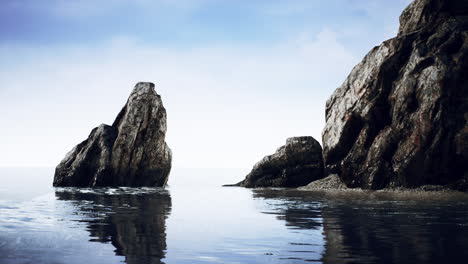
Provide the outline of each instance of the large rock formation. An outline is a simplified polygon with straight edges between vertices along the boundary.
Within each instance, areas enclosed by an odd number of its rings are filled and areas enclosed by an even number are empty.
[[[398,36],[385,42],[371,51],[353,70],[343,85],[336,90],[326,104],[326,126],[323,132],[324,159],[328,173],[338,173],[342,181],[350,187],[360,187],[368,189],[376,189],[399,186],[408,187],[416,187],[423,184],[451,184],[456,188],[465,189],[468,176],[468,0],[415,0],[401,15]]]
[[[323,177],[323,168],[322,149],[319,143],[312,137],[296,137],[287,139],[286,145],[281,147],[273,154],[265,157],[254,166],[252,170],[243,181],[239,182],[236,186],[252,188],[259,187],[297,187],[306,185],[311,182]]]
[[[166,111],[162,103],[161,97],[154,91],[154,83],[137,83],[126,104],[118,115],[112,126],[103,124],[93,130],[87,139],[70,151],[57,167],[55,173],[54,186],[96,187],[101,186],[162,186],[166,184],[171,167],[171,151],[165,142],[165,136],[167,127],[166,120]]]

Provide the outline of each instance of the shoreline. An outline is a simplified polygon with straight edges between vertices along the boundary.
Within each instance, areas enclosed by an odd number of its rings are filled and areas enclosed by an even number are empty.
[[[451,189],[447,186],[435,185],[424,185],[414,189],[401,187],[390,188],[386,188],[378,190],[371,190],[359,188],[350,188],[340,181],[337,175],[331,175],[327,177],[309,184],[309,185],[297,188],[298,191],[316,193],[321,193],[325,196],[335,197],[340,196],[354,196],[365,197],[370,199],[377,198],[422,199],[433,200],[451,200],[455,199],[464,200],[468,200],[468,193],[462,191]]]

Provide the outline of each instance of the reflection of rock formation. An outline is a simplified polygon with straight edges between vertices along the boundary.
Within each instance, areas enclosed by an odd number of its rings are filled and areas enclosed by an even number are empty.
[[[401,202],[391,201],[383,196],[377,199],[369,199],[368,193],[344,193],[327,196],[324,192],[306,192],[275,190],[254,190],[254,197],[267,200],[268,207],[267,214],[277,215],[277,219],[285,221],[286,226],[304,230],[323,228],[325,247],[321,260],[325,263],[459,263],[468,258],[468,229],[465,224],[468,217],[468,209],[465,202],[461,204],[460,197],[454,196],[452,200],[448,194],[434,194],[430,201],[421,200],[411,201],[403,197]],[[312,240],[307,242],[311,244],[322,244]]]
[[[324,263],[458,263],[462,260],[468,258],[466,247],[468,240],[468,229],[456,223],[468,217],[466,211],[454,206],[414,203],[410,205],[389,203],[379,203],[375,201],[370,203],[362,202],[357,203],[326,206],[322,210],[325,239],[327,244],[323,257]],[[435,211],[434,206],[438,207]]]
[[[309,203],[303,202],[296,194],[299,192],[269,189],[258,189],[253,192],[253,198],[271,199],[274,200],[280,199],[281,203],[275,203],[274,206],[270,206],[269,210],[262,213],[275,215],[278,220],[286,221],[286,226],[301,229],[319,229],[321,226],[321,209],[319,203]]]
[[[278,259],[278,263],[299,263],[300,260],[304,263],[320,263],[321,255],[323,251],[323,241],[321,233],[322,221],[320,203],[316,202],[307,202],[297,195],[297,191],[266,189],[257,189],[253,191],[253,198],[264,200],[265,207],[261,210],[262,213],[275,216],[275,218],[284,223],[289,231],[289,235],[285,235],[281,237],[282,244],[277,255]]]
[[[88,229],[92,238],[90,241],[106,243],[109,242],[116,248],[115,253],[126,257],[126,263],[164,263],[160,260],[165,257],[166,244],[165,221],[171,209],[171,198],[168,192],[162,190],[157,192],[133,194],[127,193],[110,194],[95,192],[88,193],[78,192],[56,192],[56,197],[60,200],[66,200],[77,201],[76,206],[79,207],[79,213],[85,216],[83,221],[87,223]],[[84,202],[89,200],[91,203]]]

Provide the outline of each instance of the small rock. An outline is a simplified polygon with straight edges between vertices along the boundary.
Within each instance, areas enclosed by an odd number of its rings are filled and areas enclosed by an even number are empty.
[[[323,177],[323,166],[322,149],[319,143],[312,137],[295,137],[287,139],[285,146],[280,147],[274,154],[265,157],[253,167],[252,171],[248,174],[244,180],[235,185],[249,188],[262,187],[297,187],[306,185],[311,182]]]
[[[317,180],[312,182],[306,186],[304,186],[297,189],[301,190],[344,190],[349,188],[341,181],[341,180],[337,174],[332,174],[322,179]]]

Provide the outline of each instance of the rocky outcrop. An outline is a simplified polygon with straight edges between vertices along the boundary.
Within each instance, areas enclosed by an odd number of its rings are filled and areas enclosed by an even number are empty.
[[[379,189],[387,187],[416,187],[424,184],[449,185],[459,189],[466,189],[468,175],[468,74],[468,1],[416,0],[401,15],[398,36],[385,42],[371,51],[353,70],[342,86],[337,89],[326,104],[326,125],[323,132],[324,157],[327,173],[337,173],[342,181],[349,187],[360,187],[366,189]]]
[[[319,143],[312,137],[295,137],[287,139],[286,145],[281,147],[272,155],[267,156],[255,165],[251,171],[244,180],[235,185],[249,188],[262,187],[297,187],[306,185],[311,182],[323,177],[323,168],[322,149]]]
[[[137,83],[126,104],[118,115],[112,126],[103,124],[93,130],[88,138],[70,151],[57,167],[55,173],[54,186],[96,187],[103,186],[162,186],[166,184],[171,167],[171,151],[165,142],[165,136],[167,128],[166,117],[166,111],[162,103],[161,97],[157,94],[152,83]]]

